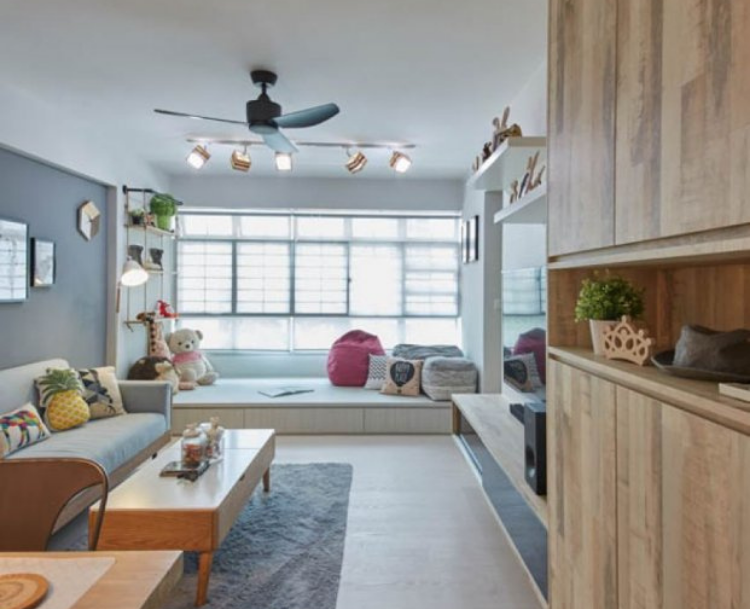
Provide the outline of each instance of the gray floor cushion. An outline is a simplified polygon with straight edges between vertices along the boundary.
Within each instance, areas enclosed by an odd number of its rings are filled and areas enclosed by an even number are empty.
[[[167,431],[166,420],[164,416],[152,413],[128,414],[89,422],[81,427],[66,431],[54,433],[48,439],[10,455],[9,459],[59,457],[70,457],[85,458],[97,461],[110,474],[157,439]]]
[[[463,357],[463,353],[459,347],[450,345],[426,345],[404,344],[399,344],[394,347],[393,352],[394,357],[410,360],[424,360],[428,358],[437,356],[448,357]]]
[[[464,357],[444,357],[438,356],[428,358],[425,362],[422,373],[422,389],[432,400],[439,401],[450,400],[453,394],[476,393],[478,374],[475,364]]]

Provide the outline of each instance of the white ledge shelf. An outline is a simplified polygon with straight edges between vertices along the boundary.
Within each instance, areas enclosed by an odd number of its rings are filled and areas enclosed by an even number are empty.
[[[126,228],[130,230],[140,231],[144,231],[148,233],[160,236],[175,239],[175,232],[163,230],[153,226],[137,225],[127,224]]]
[[[494,224],[547,224],[547,190],[546,185],[542,185],[528,194],[518,201],[511,204],[499,211],[494,215]]]
[[[542,151],[541,157],[546,157],[546,137],[511,137],[506,140],[480,167],[474,175],[470,177],[467,183],[469,187],[484,191],[505,191],[515,179],[521,181],[525,172],[529,156],[533,155],[537,151]],[[547,158],[540,158],[540,163],[545,163]]]

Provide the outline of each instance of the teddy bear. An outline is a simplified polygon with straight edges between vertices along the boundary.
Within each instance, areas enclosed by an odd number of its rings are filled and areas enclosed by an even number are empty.
[[[180,377],[180,389],[193,389],[198,385],[210,385],[215,382],[218,376],[207,359],[200,350],[200,343],[203,338],[202,331],[184,328],[173,332],[169,337],[168,342],[169,349],[173,355],[172,362]]]

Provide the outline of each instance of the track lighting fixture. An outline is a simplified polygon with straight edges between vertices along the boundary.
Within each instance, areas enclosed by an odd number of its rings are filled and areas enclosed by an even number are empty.
[[[361,171],[366,165],[368,161],[367,157],[360,151],[355,152],[357,153],[351,154],[347,148],[347,153],[349,157],[345,165],[347,169],[351,174],[355,174]]]
[[[195,169],[201,169],[210,158],[207,148],[200,144],[197,144],[189,154],[186,159],[188,164]]]
[[[285,171],[283,172],[291,171],[293,163],[291,154],[287,153],[275,152],[275,163],[277,171]]]
[[[394,169],[398,173],[406,173],[410,168],[412,164],[411,158],[407,155],[401,152],[395,151],[391,157],[390,162],[390,167]]]
[[[230,162],[233,170],[244,172],[248,172],[251,166],[251,160],[248,154],[247,149],[245,145],[243,153],[238,150],[233,151]]]

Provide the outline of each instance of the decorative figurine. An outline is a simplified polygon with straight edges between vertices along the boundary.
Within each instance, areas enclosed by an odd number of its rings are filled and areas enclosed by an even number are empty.
[[[493,151],[503,144],[508,137],[517,137],[522,136],[522,131],[520,126],[515,123],[509,127],[507,125],[510,113],[510,108],[509,106],[505,108],[501,119],[495,118],[492,123],[494,127],[492,146]]]
[[[206,455],[209,460],[216,461],[222,457],[224,448],[224,435],[225,429],[219,425],[219,417],[211,417],[208,423],[202,423],[200,426],[206,435],[207,439],[207,446]]]
[[[143,246],[137,245],[128,245],[128,256],[133,260],[143,267],[143,263],[142,254],[144,249]]]
[[[511,204],[517,202],[519,197],[519,180],[514,180],[511,184],[510,194],[509,201]]]
[[[199,467],[206,457],[207,438],[205,433],[199,427],[197,423],[188,424],[182,435],[181,446],[182,464],[187,467]]]
[[[653,354],[654,338],[649,338],[646,329],[638,329],[632,322],[632,318],[626,315],[621,318],[621,321],[604,330],[604,354],[607,359],[616,359],[628,361],[643,367],[648,362]]]

